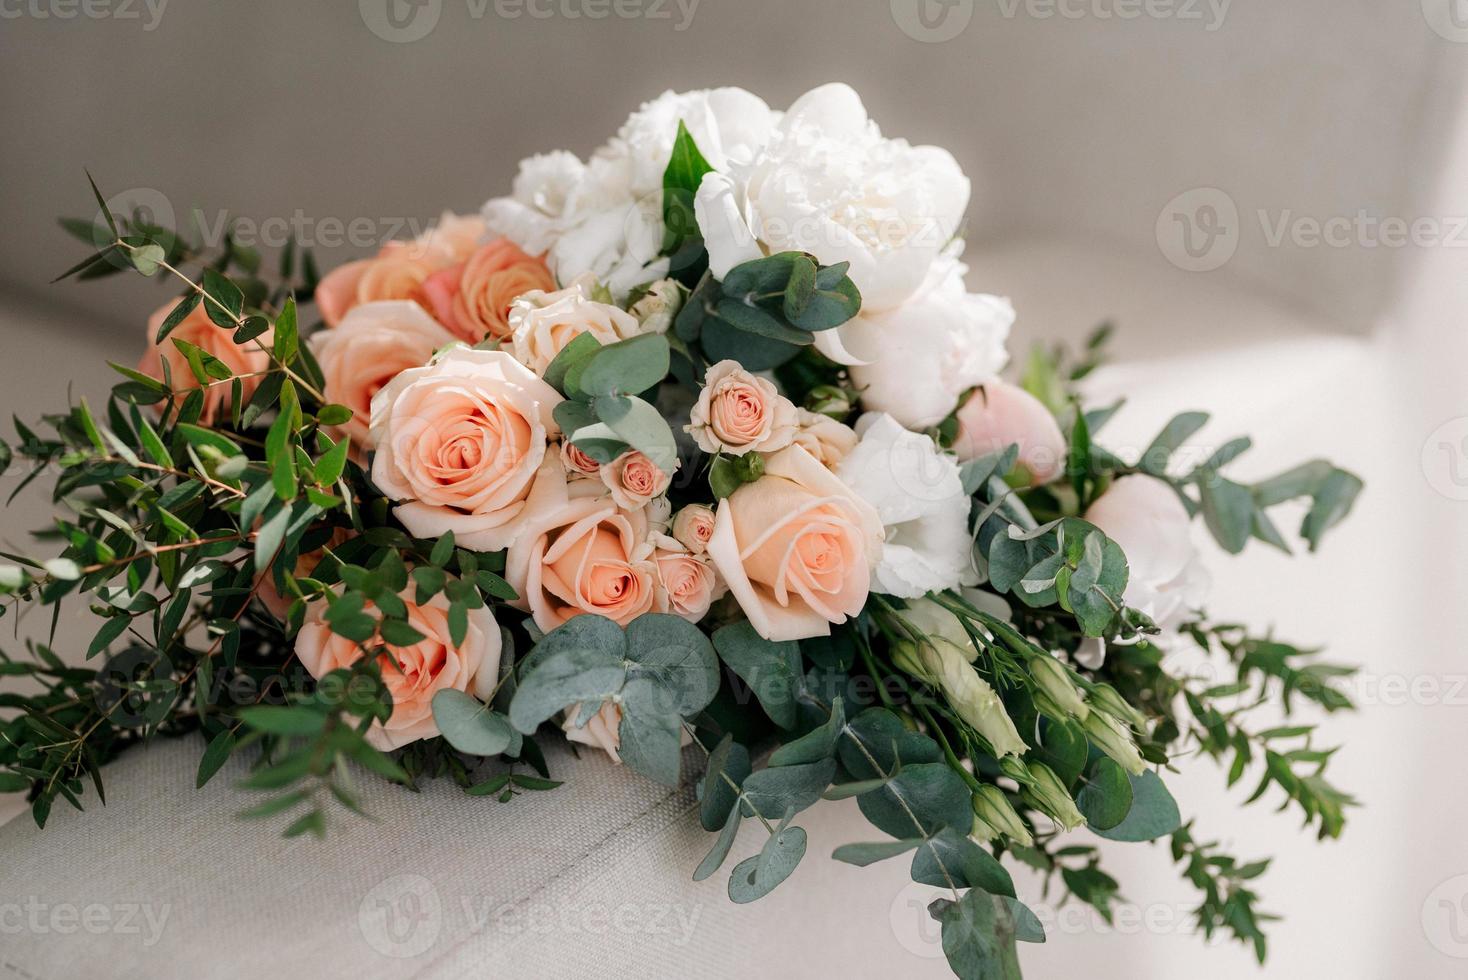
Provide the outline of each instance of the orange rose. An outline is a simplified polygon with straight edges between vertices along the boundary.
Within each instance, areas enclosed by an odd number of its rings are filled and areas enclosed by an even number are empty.
[[[779,642],[829,634],[831,625],[860,613],[869,592],[872,567],[879,558],[883,532],[877,512],[854,494],[844,483],[797,445],[766,458],[764,477],[741,487],[720,503],[707,553],[754,628],[765,638]]]
[[[436,351],[454,342],[454,337],[415,303],[404,301],[378,301],[353,308],[335,329],[316,332],[309,341],[325,379],[324,393],[329,400],[353,410],[353,418],[338,428],[358,447],[365,447],[368,438],[371,402],[374,395],[404,370],[426,366]]]
[[[473,345],[488,337],[503,341],[510,338],[509,312],[514,301],[528,292],[554,290],[555,282],[543,259],[529,256],[507,239],[501,238],[479,249],[466,262],[437,272],[425,281],[423,288],[436,317],[461,339]]]
[[[411,588],[400,595],[408,609],[407,622],[425,638],[411,647],[389,647],[380,657],[381,676],[394,702],[391,715],[386,723],[374,723],[367,735],[368,741],[383,751],[394,749],[416,740],[440,734],[432,714],[432,698],[439,690],[461,690],[481,699],[489,698],[497,684],[502,644],[501,632],[488,606],[468,611],[468,629],[462,645],[454,645],[448,625],[448,600],[440,594],[422,606],[414,602]],[[320,599],[308,606],[306,620],[296,639],[296,655],[313,677],[319,678],[336,669],[350,666],[364,654],[357,643],[332,633],[324,618],[328,603]],[[376,609],[369,604],[365,610],[376,616]]]
[[[429,366],[401,372],[373,398],[371,409],[372,482],[387,497],[400,502],[393,512],[415,537],[435,538],[452,529],[460,546],[477,551],[497,551],[509,545],[531,513],[565,479],[557,455],[548,453],[549,439],[560,432],[551,414],[561,396],[504,352],[456,347],[443,351]]]
[[[252,375],[267,371],[271,362],[268,352],[273,342],[273,331],[268,331],[255,340],[239,346],[232,341],[232,330],[215,325],[208,317],[202,302],[158,346],[153,340],[177,302],[171,302],[153,313],[147,324],[147,348],[137,369],[142,373],[163,380],[165,361],[173,390],[181,392],[200,387],[189,366],[187,359],[173,342],[176,338],[194,345],[223,362],[235,375]],[[230,405],[232,382],[212,380],[205,391],[205,401],[201,421],[206,426],[226,416]],[[242,396],[247,401],[260,383],[260,377],[243,377]]]
[[[589,496],[601,488],[593,481],[580,481],[567,486],[561,505],[529,518],[507,553],[506,578],[519,594],[519,607],[531,612],[537,625],[547,633],[578,614],[591,613],[604,616],[624,626],[655,607],[657,579],[644,511],[623,511],[608,495]]]
[[[324,322],[334,328],[352,308],[365,303],[384,300],[412,300],[432,312],[432,306],[425,290],[425,282],[436,272],[465,261],[484,231],[483,221],[475,216],[461,217],[446,211],[435,227],[414,240],[387,242],[375,257],[347,263],[324,276],[315,289],[315,302]]]

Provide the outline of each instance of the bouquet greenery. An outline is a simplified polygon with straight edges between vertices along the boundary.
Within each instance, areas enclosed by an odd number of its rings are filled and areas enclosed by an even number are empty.
[[[1240,860],[1195,837],[1165,783],[1171,759],[1198,752],[1278,793],[1326,838],[1340,834],[1350,797],[1330,785],[1311,724],[1253,728],[1254,707],[1349,709],[1337,681],[1351,672],[1268,636],[1207,620],[1194,517],[1232,554],[1254,542],[1289,551],[1272,509],[1304,499],[1301,536],[1311,549],[1350,510],[1361,481],[1320,460],[1250,485],[1224,475],[1251,443],[1239,437],[1190,467],[1175,458],[1208,417],[1177,415],[1135,459],[1108,452],[1101,433],[1118,406],[1085,406],[1078,385],[1103,357],[1105,330],[1080,353],[1037,351],[1017,385],[999,380],[1012,310],[1004,299],[967,292],[956,239],[969,184],[946,152],[882,137],[850,88],[825,85],[779,115],[740,89],[667,95],[645,106],[587,163],[563,152],[526,160],[512,194],[321,277],[309,252],[286,247],[272,276],[254,251],[229,240],[209,251],[140,214],[114,215],[94,186],[99,218],[62,224],[97,248],[64,275],[92,280],[130,269],[179,292],[150,321],[146,355],[101,402],[81,400],[0,444],[0,465],[56,476],[52,557],[9,556],[0,570],[5,612],[84,605],[99,619],[88,649],[64,657],[42,642],[3,660],[0,789],[27,791],[39,825],[56,802],[103,798],[104,766],[129,746],[159,736],[203,735],[199,787],[239,752],[263,801],[245,816],[280,819],[287,835],[324,834],[336,811],[356,811],[358,770],[407,785],[450,778],[472,795],[547,807],[556,785],[540,744],[561,734],[654,781],[698,780],[701,825],[716,836],[694,879],[718,874],[744,821],[765,829],[764,847],[727,874],[728,897],[750,903],[782,884],[805,855],[807,837],[794,818],[823,799],[855,798],[876,839],[839,846],[835,859],[860,865],[902,857],[917,881],[943,890],[930,909],[956,975],[1018,977],[1016,944],[1045,938],[1006,869],[1019,861],[1108,917],[1119,887],[1077,828],[1116,842],[1164,840],[1199,894],[1198,923],[1266,949],[1254,883],[1269,862]],[[1172,654],[1199,647],[1226,676],[1190,677]]]

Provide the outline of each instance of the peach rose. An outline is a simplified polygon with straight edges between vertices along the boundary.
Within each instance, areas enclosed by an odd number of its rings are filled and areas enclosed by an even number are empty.
[[[370,302],[384,300],[411,300],[431,311],[432,307],[425,289],[425,282],[436,272],[465,261],[484,231],[483,221],[476,216],[462,217],[445,212],[436,226],[413,240],[387,242],[374,257],[348,263],[327,274],[316,286],[315,301],[324,322],[334,328],[353,307]]]
[[[523,520],[523,530],[508,550],[505,577],[519,594],[518,607],[531,612],[537,625],[547,633],[578,614],[600,614],[624,626],[655,607],[657,580],[644,512],[623,510],[593,481],[580,481],[561,488],[560,504]]]
[[[705,560],[689,554],[680,547],[675,550],[656,549],[652,555],[658,578],[659,609],[694,623],[700,621],[707,613],[715,597],[716,577],[713,569]]]
[[[959,460],[964,462],[1004,450],[1012,444],[1019,448],[1018,464],[1023,466],[1035,485],[1047,483],[1063,474],[1067,453],[1067,443],[1054,416],[1041,401],[1022,388],[1002,381],[993,381],[976,390],[957,412],[959,428],[952,448]]]
[[[435,316],[462,340],[474,344],[488,337],[498,340],[510,339],[511,333],[508,316],[514,301],[528,292],[554,290],[555,281],[542,259],[529,256],[507,239],[501,238],[475,251],[466,262],[436,272],[425,281],[423,288]]]
[[[268,331],[255,340],[239,346],[232,341],[232,330],[217,326],[209,319],[202,303],[187,315],[159,346],[153,342],[160,328],[177,303],[171,301],[150,315],[147,326],[147,348],[137,368],[142,373],[161,380],[165,377],[163,363],[167,363],[170,382],[174,391],[184,392],[201,386],[189,367],[188,360],[173,342],[176,338],[194,345],[223,362],[236,375],[255,375],[267,370],[271,362],[268,352],[273,342],[273,331]],[[201,423],[209,425],[226,416],[230,407],[232,381],[214,381],[206,387]],[[260,384],[260,377],[242,377],[242,395],[247,401]]]
[[[797,408],[797,414],[799,427],[793,442],[802,447],[826,468],[834,470],[840,463],[858,444],[858,436],[852,428],[827,416]]]
[[[317,332],[308,340],[325,378],[324,393],[329,400],[353,410],[353,418],[337,429],[359,447],[366,447],[372,397],[402,371],[427,365],[436,351],[454,342],[455,338],[415,303],[404,301],[376,301],[351,309],[336,329]]]
[[[796,407],[780,394],[772,382],[749,373],[733,360],[724,360],[710,366],[705,374],[704,385],[691,412],[691,423],[685,428],[704,452],[743,455],[751,451],[769,453],[788,447],[796,437],[798,418]]]
[[[514,354],[518,360],[542,376],[557,354],[581,334],[590,333],[600,344],[607,345],[639,334],[640,325],[636,318],[617,307],[589,299],[592,282],[584,277],[565,289],[551,293],[536,291],[516,299],[509,316]]]
[[[707,553],[754,628],[766,638],[777,642],[830,634],[830,625],[859,614],[868,596],[873,566],[879,558],[883,532],[877,512],[798,445],[766,458],[764,477],[741,487],[720,503]]]
[[[627,510],[635,510],[644,507],[648,502],[666,491],[671,478],[642,453],[633,450],[623,454],[608,464],[599,467],[599,476],[617,505]]]
[[[407,622],[425,638],[410,647],[386,647],[379,660],[383,681],[394,701],[391,715],[386,723],[374,723],[366,735],[369,742],[384,752],[439,733],[432,714],[431,699],[439,690],[462,690],[482,699],[489,697],[497,684],[502,643],[501,633],[489,606],[468,611],[468,628],[463,645],[454,645],[448,625],[448,600],[440,594],[425,605],[416,604],[411,588],[400,595],[408,609]],[[329,603],[319,600],[308,605],[306,620],[296,639],[296,655],[313,677],[320,678],[333,670],[350,666],[364,654],[359,644],[332,633],[324,618]],[[365,610],[375,615],[377,610],[369,604]]]
[[[256,597],[267,610],[279,620],[284,621],[294,601],[294,596],[283,595],[276,587],[274,575],[269,568],[256,577]],[[311,576],[325,557],[328,549],[337,547],[355,535],[346,528],[335,528],[327,542],[323,546],[299,555],[291,575],[297,579]]]
[[[583,707],[579,702],[565,711],[561,726],[567,740],[601,749],[606,752],[614,763],[620,764],[620,725],[622,716],[620,705],[608,699],[583,727],[575,725]]]
[[[681,509],[674,518],[672,526],[672,536],[692,554],[701,555],[705,553],[715,525],[715,515],[712,509],[700,504],[690,504]]]
[[[566,439],[561,442],[560,450],[562,462],[568,474],[595,475],[599,472],[601,465]]]
[[[548,453],[548,440],[559,432],[551,412],[562,397],[506,353],[457,347],[441,352],[428,367],[405,370],[374,396],[371,407],[372,482],[389,498],[400,502],[394,514],[415,537],[435,538],[452,529],[460,546],[477,551],[497,551],[509,545],[541,499],[554,500],[555,484],[565,482],[558,455]]]

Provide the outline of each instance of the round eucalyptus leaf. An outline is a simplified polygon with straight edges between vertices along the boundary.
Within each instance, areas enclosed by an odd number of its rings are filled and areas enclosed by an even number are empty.
[[[445,739],[458,751],[477,756],[494,756],[505,752],[515,741],[518,735],[504,716],[494,712],[486,705],[464,692],[447,688],[436,693],[431,701],[434,720]]]
[[[807,846],[807,835],[803,828],[788,825],[769,837],[760,853],[736,865],[731,874],[728,891],[730,899],[737,904],[745,904],[762,898],[790,876],[805,854]]]

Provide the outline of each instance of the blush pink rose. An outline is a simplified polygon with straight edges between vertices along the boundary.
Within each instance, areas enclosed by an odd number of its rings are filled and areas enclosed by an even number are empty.
[[[315,302],[324,322],[334,328],[352,308],[370,302],[386,300],[411,300],[432,312],[432,305],[425,290],[426,281],[437,272],[465,261],[484,232],[483,220],[475,216],[460,217],[446,211],[434,228],[412,240],[387,242],[374,257],[348,263],[331,271],[317,284]]]
[[[201,302],[158,346],[153,340],[177,303],[172,301],[153,313],[147,324],[147,348],[137,368],[142,373],[163,381],[165,362],[173,391],[184,392],[201,386],[191,371],[187,359],[174,343],[175,339],[192,344],[218,359],[238,375],[256,375],[267,370],[271,363],[268,351],[273,343],[273,331],[268,331],[255,340],[242,345],[234,344],[231,330],[217,326],[208,317]],[[232,381],[214,381],[207,386],[201,422],[209,426],[227,415],[230,408]],[[242,394],[246,402],[258,387],[261,379],[257,377],[242,377]]]
[[[750,373],[733,360],[724,360],[710,366],[706,373],[703,387],[691,412],[690,424],[685,427],[701,449],[708,453],[722,453],[738,456],[753,451],[770,453],[790,445],[798,432],[799,418],[795,406],[780,394],[773,383]]]
[[[692,554],[701,555],[705,553],[715,527],[715,515],[713,509],[700,504],[690,504],[681,509],[674,517],[672,525],[672,536]]]
[[[507,239],[501,238],[478,249],[464,262],[435,273],[426,280],[423,288],[436,317],[462,340],[474,345],[487,337],[502,341],[510,338],[509,314],[515,300],[529,292],[554,290],[555,282],[543,259],[528,255]]]
[[[1063,474],[1068,450],[1066,441],[1054,416],[1039,399],[1018,386],[995,380],[976,390],[957,413],[959,426],[953,450],[961,462],[1002,451],[1011,445],[1019,446],[1018,464],[1024,467],[1034,485],[1048,483]]]
[[[764,476],[743,486],[720,503],[707,553],[754,628],[766,639],[780,642],[830,634],[830,626],[860,613],[868,596],[873,567],[879,558],[884,533],[877,512],[802,448],[794,445],[766,459]]]
[[[600,464],[566,439],[561,443],[560,450],[562,462],[568,474],[595,475],[600,471]]]
[[[624,626],[655,607],[657,580],[645,512],[623,510],[592,481],[579,481],[564,487],[559,507],[544,510],[523,522],[523,531],[507,551],[506,578],[519,594],[518,607],[530,612],[539,628],[548,633],[574,616],[586,613],[602,615]]]
[[[607,488],[616,504],[626,510],[640,509],[667,490],[671,477],[642,453],[634,450],[623,454],[608,464],[599,467],[598,472],[601,480]]]
[[[669,550],[659,548],[654,551],[653,562],[657,572],[660,609],[694,623],[699,622],[708,612],[716,593],[716,575],[708,562],[681,549]]]
[[[820,463],[834,471],[841,462],[857,445],[859,440],[856,432],[850,427],[827,416],[797,408],[799,426],[794,441],[812,455]]]
[[[454,342],[455,338],[415,303],[407,301],[378,301],[353,308],[335,329],[319,331],[308,340],[325,378],[324,394],[332,402],[351,409],[354,417],[337,430],[349,437],[355,447],[365,447],[369,433],[370,411],[373,396],[404,370],[426,366],[436,351]]]
[[[454,644],[448,624],[448,600],[440,594],[425,605],[416,604],[411,588],[400,595],[407,608],[407,622],[425,638],[411,647],[387,647],[379,661],[383,681],[393,700],[392,714],[385,723],[374,723],[366,735],[369,742],[384,752],[440,733],[432,716],[432,698],[441,689],[463,691],[481,699],[489,698],[497,683],[502,644],[502,635],[489,606],[468,611],[468,627],[463,644]],[[324,618],[329,603],[321,599],[308,605],[306,620],[296,638],[296,655],[313,677],[320,678],[335,669],[348,667],[364,655],[360,644],[332,633]],[[379,614],[370,604],[365,608],[371,615]]]
[[[508,546],[531,515],[535,502],[548,497],[533,493],[542,482],[565,482],[558,455],[548,453],[549,439],[560,432],[551,414],[561,396],[504,352],[479,350],[458,346],[440,353],[429,366],[401,372],[372,399],[369,444],[373,451],[372,482],[389,498],[400,502],[393,512],[409,531],[417,537],[435,538],[452,529],[460,546],[477,551],[496,551]]]

